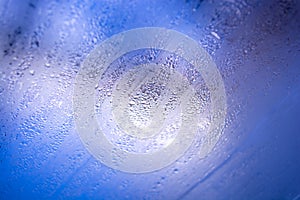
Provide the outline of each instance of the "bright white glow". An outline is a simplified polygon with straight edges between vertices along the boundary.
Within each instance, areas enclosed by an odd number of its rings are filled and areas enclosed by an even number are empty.
[[[194,41],[186,36],[178,32],[161,28],[143,28],[127,31],[113,36],[94,49],[84,62],[76,79],[73,101],[74,101],[74,106],[76,126],[82,140],[86,147],[95,157],[108,166],[122,171],[134,173],[143,173],[157,170],[171,164],[184,154],[193,142],[198,129],[198,117],[199,104],[194,92],[192,89],[188,89],[179,94],[181,101],[181,117],[182,123],[178,133],[172,143],[157,151],[146,153],[135,153],[122,150],[108,140],[98,124],[94,111],[94,104],[95,86],[98,82],[101,76],[112,62],[128,52],[140,49],[150,48],[166,50],[175,54],[185,59],[199,71],[203,78],[211,95],[212,112],[210,119],[210,125],[207,133],[199,150],[199,157],[204,157],[212,150],[219,138],[224,125],[224,121],[226,113],[226,99],[224,87],[222,79],[216,66],[207,52]],[[141,131],[133,124],[125,113],[129,103],[128,93],[124,93],[120,95],[114,91],[113,97],[117,98],[117,103],[113,103],[114,108],[116,108],[114,116],[117,122],[128,133],[135,133],[131,136],[139,137]],[[161,98],[163,103],[158,105],[152,112],[155,112],[153,123],[149,126],[151,131],[146,131],[142,138],[158,134],[156,131],[164,122],[166,118],[161,112],[165,98]],[[188,88],[185,82],[176,82],[177,77],[166,82],[168,88]],[[139,68],[142,70],[135,73],[143,74],[144,68]],[[129,86],[126,91],[131,91]]]

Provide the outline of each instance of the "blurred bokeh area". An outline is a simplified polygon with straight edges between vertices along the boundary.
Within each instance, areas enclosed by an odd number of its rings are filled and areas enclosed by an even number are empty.
[[[183,199],[237,199],[281,199],[300,200],[300,1],[296,0],[170,0],[166,1],[138,0],[108,0],[94,1],[82,0],[78,1],[0,0],[0,199]],[[198,145],[193,145],[179,159],[161,169],[151,172],[138,174],[123,172],[105,165],[91,154],[82,142],[75,124],[73,104],[74,84],[83,62],[92,50],[107,39],[121,32],[144,27],[160,27],[181,32],[196,41],[211,57],[220,73],[225,88],[227,109],[224,126],[221,131],[221,136],[211,152],[203,158],[198,156]],[[144,63],[153,60],[152,50],[132,52],[117,61],[128,68],[134,67],[135,63]],[[162,53],[157,60],[163,65],[176,65],[176,60],[174,56]],[[113,85],[109,75],[102,79],[104,90],[98,90],[98,95],[111,93],[104,86]],[[182,69],[191,69],[182,61]]]

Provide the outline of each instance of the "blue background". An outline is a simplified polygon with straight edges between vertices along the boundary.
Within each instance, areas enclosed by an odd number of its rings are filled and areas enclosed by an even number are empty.
[[[134,199],[291,199],[296,200],[300,199],[300,14],[300,0],[255,0],[163,1],[44,1],[0,0],[0,7],[0,199]],[[228,110],[225,130],[220,140],[212,153],[204,159],[199,159],[195,156],[197,149],[193,149],[173,164],[159,171],[140,175],[123,173],[106,167],[90,155],[81,142],[75,128],[72,107],[73,84],[81,63],[90,51],[97,45],[114,34],[134,28],[147,26],[164,27],[182,32],[197,41],[208,51],[217,65],[223,78],[226,90]]]

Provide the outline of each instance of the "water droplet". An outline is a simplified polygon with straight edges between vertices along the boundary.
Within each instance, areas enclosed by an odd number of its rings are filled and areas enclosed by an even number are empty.
[[[129,103],[129,105],[135,105],[135,103],[132,99]]]
[[[33,70],[31,70],[29,71],[30,75],[34,75],[35,73],[35,71]]]
[[[211,34],[215,37],[220,40],[221,38],[220,37],[216,32],[212,31]]]

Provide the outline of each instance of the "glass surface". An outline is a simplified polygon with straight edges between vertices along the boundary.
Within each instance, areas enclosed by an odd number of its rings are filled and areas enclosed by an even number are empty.
[[[0,199],[289,199],[296,200],[300,199],[300,41],[300,0],[242,0],[130,1],[58,1],[0,0]],[[178,32],[191,39],[209,56],[202,60],[210,59],[215,65],[222,82],[214,76],[210,79],[192,63],[197,61],[186,59],[193,51],[187,48],[183,53],[179,47],[190,43],[164,41],[172,37],[157,33],[157,46],[161,40],[165,49],[146,48],[132,50],[114,60],[91,89],[83,88],[82,95],[93,94],[87,103],[95,112],[92,118],[99,124],[104,136],[116,148],[101,156],[112,155],[111,162],[120,165],[122,156],[119,151],[139,154],[142,159],[144,155],[170,146],[184,126],[183,136],[192,135],[193,142],[185,151],[180,151],[183,145],[180,141],[173,152],[151,157],[148,163],[163,162],[178,153],[178,158],[147,172],[125,172],[114,166],[110,166],[92,152],[80,134],[81,127],[76,122],[79,116],[76,107],[76,83],[84,65],[90,57],[97,48],[117,34],[146,27],[157,27]],[[214,138],[204,139],[216,123],[212,114],[217,106],[221,111],[216,119],[225,113],[224,126],[220,122]],[[226,100],[226,109],[222,109],[222,101],[211,106],[218,95]],[[202,151],[202,146],[211,142],[212,150]],[[124,166],[136,167],[137,160],[131,161]],[[142,37],[132,37],[127,44],[131,44]],[[145,141],[150,135],[159,133],[157,138]],[[188,97],[195,97],[194,104],[188,104]],[[160,108],[161,103],[170,100],[170,104]],[[225,96],[217,89],[224,85]],[[175,95],[170,94],[181,92],[183,87],[188,92]],[[173,44],[177,48],[175,52],[169,52]],[[80,122],[90,122],[91,115]],[[107,53],[105,59],[115,55]],[[138,44],[150,43],[149,39]],[[182,123],[185,116],[189,123]],[[95,72],[89,79],[100,74]],[[163,73],[171,79],[164,79]],[[150,130],[140,134],[141,130]],[[137,85],[134,89],[130,84]],[[135,80],[130,83],[130,77]]]

